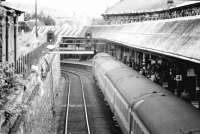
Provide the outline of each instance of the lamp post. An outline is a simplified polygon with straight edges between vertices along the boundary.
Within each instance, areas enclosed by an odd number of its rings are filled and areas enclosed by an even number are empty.
[[[35,19],[36,19],[35,24],[36,30],[35,28],[36,39],[38,37],[37,24],[37,18],[38,20],[37,15],[37,0],[35,0]]]

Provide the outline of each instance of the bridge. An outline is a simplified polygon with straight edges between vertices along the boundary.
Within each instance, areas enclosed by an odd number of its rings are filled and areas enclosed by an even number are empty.
[[[92,50],[53,50],[55,51],[51,51],[50,53],[54,53],[65,54],[80,55],[93,55],[94,53],[94,51]]]
[[[75,49],[63,47],[57,47],[59,48],[50,49],[51,53],[67,54],[82,55],[93,55],[94,54],[94,50],[90,49],[86,50],[88,49],[81,48],[77,48]]]

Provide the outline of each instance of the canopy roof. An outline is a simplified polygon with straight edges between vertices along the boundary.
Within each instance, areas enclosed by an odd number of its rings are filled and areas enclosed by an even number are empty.
[[[66,24],[62,25],[54,26],[39,26],[38,29],[38,33],[42,35],[47,34],[47,32],[52,31],[50,32],[54,32],[55,36],[60,37],[84,37],[84,34],[86,30],[86,27],[82,26],[84,27],[79,27]],[[34,29],[33,33],[35,31]]]
[[[152,21],[138,22],[130,24],[118,25],[112,25],[92,26],[88,27],[87,32],[91,32],[93,38],[103,39],[123,44],[123,45],[131,47],[149,51],[158,53],[183,59],[192,61],[193,62],[200,63],[200,52],[199,54],[200,48],[200,17],[184,17],[184,18],[165,20]]]
[[[2,2],[0,6],[8,10],[13,10],[17,13],[20,14],[25,12],[23,10],[18,8],[17,5],[10,4],[9,2]]]

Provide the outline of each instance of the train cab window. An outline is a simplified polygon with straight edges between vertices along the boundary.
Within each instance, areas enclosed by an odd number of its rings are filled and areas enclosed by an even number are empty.
[[[135,120],[134,121],[132,129],[133,128],[134,129],[134,133],[136,133],[137,128],[137,124]]]
[[[126,106],[126,104],[124,100],[123,101],[121,97],[118,96],[120,95],[116,96],[116,100],[114,101],[116,101],[116,105],[117,105],[120,111],[124,116],[126,121],[128,121],[129,118],[129,114],[127,114],[128,112],[128,106]]]
[[[132,126],[133,124],[132,129],[134,130],[131,130],[135,133],[133,134],[144,134],[143,130],[142,129],[139,125],[137,121],[134,119],[133,118],[133,122]]]

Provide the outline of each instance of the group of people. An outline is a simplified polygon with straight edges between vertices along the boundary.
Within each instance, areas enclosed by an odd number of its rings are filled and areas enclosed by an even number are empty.
[[[174,9],[166,11],[165,11],[161,13],[159,13],[157,19],[168,19],[181,17],[190,16],[200,15],[200,7],[195,7],[191,8],[180,9],[174,10],[176,9],[172,10]]]
[[[156,63],[154,64],[149,64],[145,66],[146,65],[141,66],[139,72],[141,74],[145,76],[149,79],[156,83],[160,84],[161,83],[160,80],[160,72],[161,74],[160,69],[160,65]]]
[[[136,63],[138,62],[134,61],[134,58],[127,58],[127,56],[124,56],[123,61],[126,64],[130,67],[131,67],[135,70],[139,72],[139,73],[143,75],[154,82],[159,83],[157,84],[161,84],[161,64],[159,63],[155,60],[148,59],[145,63],[144,61],[141,63]]]
[[[191,94],[189,90],[184,88],[183,81],[183,77],[180,71],[176,70],[172,68],[164,69],[162,71],[162,66],[156,62],[157,63],[151,64],[149,64],[145,65],[145,64],[139,68],[138,72],[154,82],[163,86],[164,81],[168,82],[167,89],[170,91],[179,97],[180,97],[189,102],[191,101]],[[165,75],[165,76],[163,75],[164,73]]]

